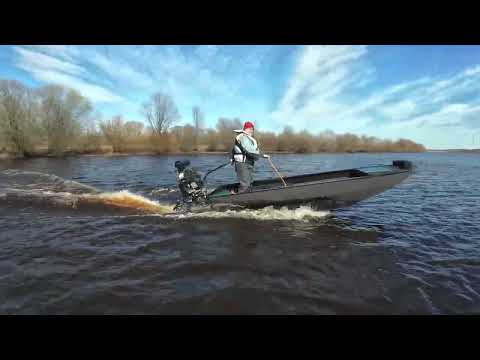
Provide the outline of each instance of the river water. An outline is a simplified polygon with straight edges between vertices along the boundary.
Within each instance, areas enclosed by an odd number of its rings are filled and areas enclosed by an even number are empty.
[[[378,164],[388,164],[397,159],[411,160],[416,167],[412,176],[396,187],[351,207],[327,212],[304,207],[293,210],[275,209],[211,212],[189,215],[170,215],[178,194],[175,183],[174,161],[188,158],[194,167],[204,173],[228,160],[226,155],[173,156],[90,156],[55,159],[7,160],[0,162],[0,314],[480,314],[480,189],[480,157],[474,154],[424,153],[420,154],[342,154],[276,155],[272,159],[284,176]],[[236,180],[232,168],[227,167],[209,175],[209,187]],[[262,160],[256,164],[255,179],[275,177],[267,162]]]

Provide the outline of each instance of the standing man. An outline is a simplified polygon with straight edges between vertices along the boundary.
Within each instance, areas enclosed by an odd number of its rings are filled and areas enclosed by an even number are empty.
[[[270,156],[259,152],[257,141],[253,138],[254,130],[254,124],[248,121],[244,123],[243,130],[234,130],[234,132],[238,134],[235,138],[235,144],[232,150],[232,156],[231,160],[234,165],[240,185],[238,193],[242,193],[249,190],[253,181],[253,176],[254,162],[261,157],[269,159]]]

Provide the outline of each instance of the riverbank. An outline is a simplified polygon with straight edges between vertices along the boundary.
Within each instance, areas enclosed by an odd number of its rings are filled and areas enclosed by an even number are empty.
[[[36,152],[25,155],[14,154],[10,153],[0,153],[0,160],[22,159],[39,158],[54,158],[77,157],[81,156],[92,157],[100,157],[141,156],[171,155],[203,155],[228,154],[228,152],[212,152],[201,151],[197,152],[169,152],[165,153],[151,152],[106,152],[92,153],[88,152],[84,153],[80,152],[68,152],[60,155],[56,155],[52,154]]]
[[[169,155],[178,156],[211,155],[227,155],[231,152],[221,151],[200,151],[196,152],[167,152],[163,153],[153,152],[102,152],[96,153],[84,152],[86,153],[78,152],[69,152],[59,155],[50,154],[45,152],[36,152],[25,155],[21,155],[8,153],[0,153],[0,160],[24,159],[37,158],[60,158],[84,156],[91,157],[107,157],[148,156]],[[358,151],[336,152],[322,152],[302,153],[282,151],[269,151],[265,152],[271,155],[288,154],[304,155],[319,154],[352,154],[367,153],[371,154],[380,153],[406,153],[403,151],[390,151],[386,152],[370,151]],[[421,153],[411,151],[407,153]],[[442,152],[440,151],[431,151],[434,152]],[[451,150],[446,152],[452,152]],[[480,150],[476,151],[480,152]]]
[[[440,150],[427,150],[427,152],[431,152],[438,153],[436,152],[447,153],[480,153],[480,149],[442,149]]]

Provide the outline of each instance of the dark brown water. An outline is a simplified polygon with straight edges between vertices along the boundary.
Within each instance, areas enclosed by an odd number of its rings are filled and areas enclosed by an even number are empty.
[[[399,186],[350,208],[323,213],[309,209],[211,212],[185,216],[168,215],[177,197],[173,162],[187,157],[199,171],[204,172],[226,161],[226,156],[174,156],[84,157],[64,159],[38,159],[0,162],[0,314],[465,314],[480,313],[480,194],[478,183],[480,176],[480,156],[472,154],[425,154],[278,155],[272,159],[285,175],[354,167],[405,159],[413,161],[417,168],[415,173]],[[211,175],[210,187],[235,179],[233,170],[229,166]],[[274,177],[266,162],[258,162],[256,178]]]

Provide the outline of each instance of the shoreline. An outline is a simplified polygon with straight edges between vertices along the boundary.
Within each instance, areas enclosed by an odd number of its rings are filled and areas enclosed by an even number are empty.
[[[18,160],[22,159],[25,160],[39,158],[56,158],[79,157],[111,157],[144,156],[183,156],[206,155],[221,155],[230,154],[230,152],[224,151],[199,151],[197,152],[168,152],[164,153],[148,152],[138,152],[116,153],[111,152],[107,153],[76,153],[72,152],[61,155],[49,155],[43,152],[36,153],[23,156],[20,156],[7,153],[0,153],[0,160]],[[268,151],[267,154],[286,155],[302,155],[325,154],[373,154],[392,153],[390,154],[399,153],[424,153],[422,152],[413,152],[391,151],[384,152],[374,151],[370,152],[366,151],[361,151],[353,152],[349,151],[343,152],[316,152],[302,153],[278,151]],[[472,150],[464,150],[460,149],[458,150],[427,150],[426,152],[480,152],[480,149]]]
[[[435,153],[438,152],[444,152],[453,153],[457,152],[466,153],[480,153],[480,149],[457,149],[433,150],[427,149],[426,153],[427,152]]]

